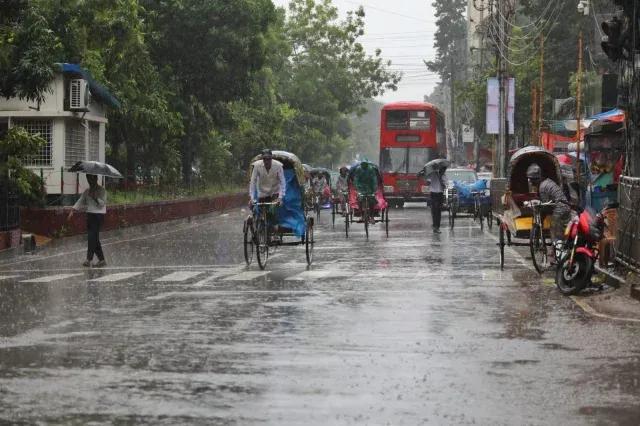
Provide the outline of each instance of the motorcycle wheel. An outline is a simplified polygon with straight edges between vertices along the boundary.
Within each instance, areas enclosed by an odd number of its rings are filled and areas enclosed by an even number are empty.
[[[564,295],[577,295],[586,288],[590,281],[594,265],[594,260],[584,253],[575,253],[573,264],[569,266],[569,256],[564,257],[558,264],[556,272],[556,285],[559,291]]]

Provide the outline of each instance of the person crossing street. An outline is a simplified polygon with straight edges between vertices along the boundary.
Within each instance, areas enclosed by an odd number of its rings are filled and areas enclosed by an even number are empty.
[[[82,264],[86,267],[102,267],[106,266],[106,262],[99,237],[100,230],[104,223],[106,212],[107,193],[105,189],[98,185],[98,179],[97,175],[86,174],[86,178],[89,186],[82,194],[68,215],[68,221],[72,218],[75,211],[86,210],[87,222],[88,246],[86,259]],[[98,259],[97,263],[91,264],[95,255]]]

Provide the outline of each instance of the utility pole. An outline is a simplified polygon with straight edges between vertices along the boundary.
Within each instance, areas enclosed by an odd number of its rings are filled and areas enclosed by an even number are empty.
[[[450,53],[450,115],[451,119],[450,120],[451,144],[451,151],[453,151],[455,134],[453,129],[456,129],[455,110],[455,82],[454,61],[454,57],[455,47]],[[449,153],[450,160],[454,160],[453,152]]]
[[[503,23],[504,9],[504,0],[498,0],[498,12],[497,16],[498,22],[498,28],[502,29],[498,33],[498,51],[497,64],[499,84],[499,139],[496,151],[498,162],[494,164],[494,169],[497,169],[496,177],[505,178],[505,173],[504,166],[506,162],[507,154],[505,151],[506,145],[506,139],[505,135],[508,131],[505,127],[506,118],[505,115],[506,108],[505,85],[505,72],[506,62],[502,57],[501,51],[504,51],[504,56],[508,55],[508,49],[503,47],[509,45],[503,39],[504,27]]]
[[[531,134],[531,144],[535,146],[539,144],[536,138],[537,118],[537,92],[536,87],[537,86],[533,85],[532,90],[532,111]]]
[[[539,85],[539,94],[538,101],[539,105],[538,122],[538,146],[542,146],[542,133],[543,111],[544,98],[543,95],[543,87],[544,65],[544,36],[542,35],[540,36],[541,50],[540,70]]]
[[[580,187],[580,177],[581,173],[580,160],[580,146],[581,140],[580,136],[581,130],[581,101],[582,65],[582,31],[580,28],[579,33],[579,46],[578,65],[577,88],[577,110],[576,114],[577,128],[576,132],[577,148],[576,152],[577,154],[576,163],[577,167],[576,180],[578,187]],[[580,192],[578,195],[578,199],[580,202]]]

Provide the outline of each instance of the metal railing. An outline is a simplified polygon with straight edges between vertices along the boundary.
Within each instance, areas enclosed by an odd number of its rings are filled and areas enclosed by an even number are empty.
[[[0,175],[0,232],[12,230],[19,228],[20,214],[19,195],[15,184],[5,175]]]
[[[616,261],[621,264],[635,270],[640,269],[640,202],[640,178],[625,176],[621,176],[619,184],[619,204],[615,243],[616,253]]]

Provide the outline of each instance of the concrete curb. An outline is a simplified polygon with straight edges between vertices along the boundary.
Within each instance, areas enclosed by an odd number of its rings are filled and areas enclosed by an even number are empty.
[[[107,231],[101,233],[101,241],[106,242],[113,239],[121,237],[124,235],[130,236],[135,235],[139,235],[162,228],[176,226],[186,224],[202,222],[215,217],[224,215],[235,212],[240,213],[243,208],[239,207],[226,210],[222,210],[201,215],[194,216],[162,222],[157,222]],[[55,248],[65,247],[87,241],[87,234],[57,239],[53,239],[49,242],[37,247],[37,251]],[[16,257],[25,256],[23,246],[20,246],[5,250],[0,251],[0,261],[16,259]]]
[[[620,288],[626,284],[626,280],[623,278],[617,275],[612,271],[607,268],[603,268],[598,265],[595,265],[595,270],[597,273],[605,275],[606,279],[605,283],[610,286],[616,288]]]

